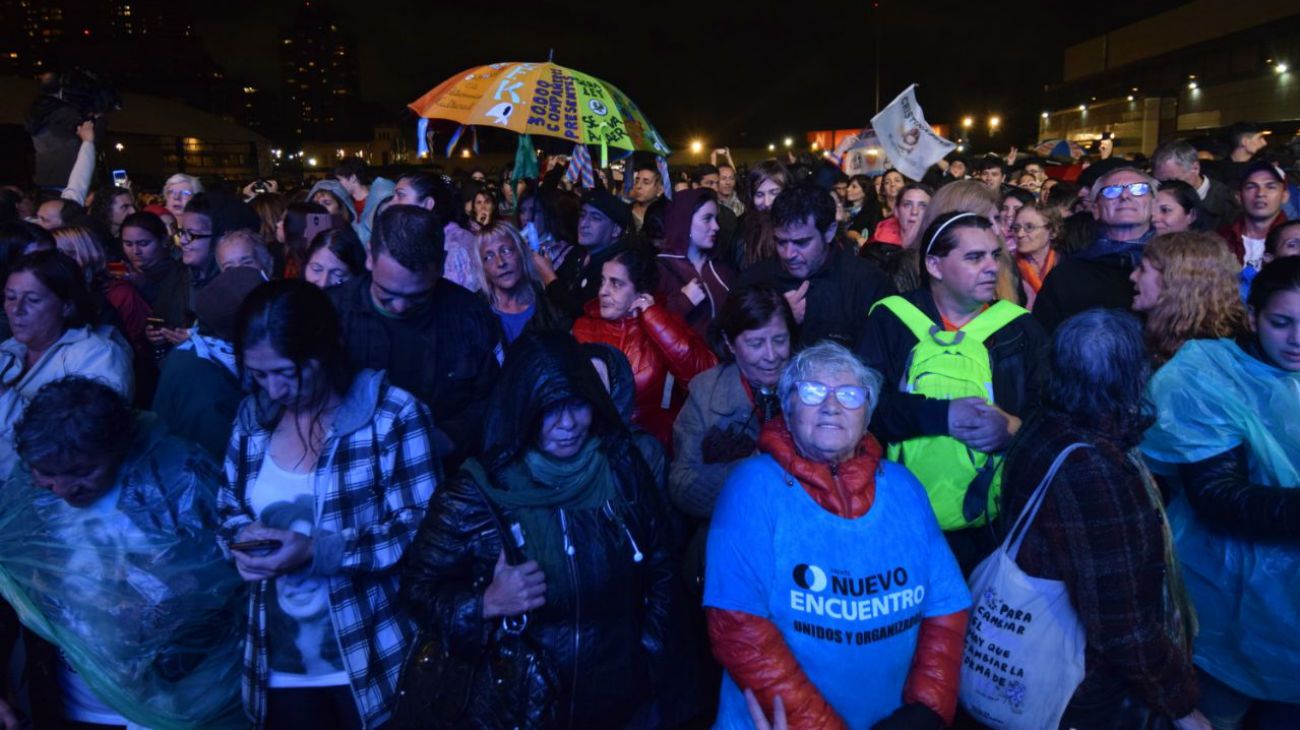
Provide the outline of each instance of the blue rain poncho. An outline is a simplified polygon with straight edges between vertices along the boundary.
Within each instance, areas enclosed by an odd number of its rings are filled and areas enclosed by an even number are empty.
[[[25,627],[58,647],[69,664],[100,700],[132,723],[156,730],[247,728],[239,698],[244,596],[242,580],[217,547],[215,501],[221,473],[198,447],[167,436],[150,416],[141,417],[135,442],[110,491],[89,507],[75,508],[33,482],[27,469],[19,465],[0,491],[0,596],[14,608]]]
[[[1184,578],[1198,614],[1200,629],[1194,643],[1195,663],[1211,675],[1250,697],[1289,703],[1300,703],[1300,636],[1294,628],[1300,609],[1300,543],[1256,540],[1215,529],[1199,518],[1180,489],[1168,509],[1177,555],[1183,567]],[[1141,448],[1155,472],[1175,478],[1178,465],[1198,462],[1246,444],[1250,482],[1271,487],[1300,488],[1300,373],[1281,370],[1252,357],[1231,340],[1201,340],[1185,343],[1174,358],[1153,375],[1148,392],[1158,411],[1158,421],[1147,433]]]

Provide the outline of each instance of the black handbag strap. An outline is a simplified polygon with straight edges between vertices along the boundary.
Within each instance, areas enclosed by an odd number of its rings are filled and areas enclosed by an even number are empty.
[[[480,481],[490,479],[483,467],[476,462],[471,461],[466,463],[461,467],[470,473],[471,480],[483,499],[484,504],[499,533],[507,564],[514,566],[526,562],[526,558],[523,554],[517,542],[515,533],[508,526],[504,517],[497,506]]]

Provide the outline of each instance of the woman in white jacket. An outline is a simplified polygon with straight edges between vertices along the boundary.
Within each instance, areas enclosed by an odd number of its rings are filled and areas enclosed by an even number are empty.
[[[81,268],[73,259],[57,251],[38,251],[20,257],[12,266],[4,287],[4,307],[14,336],[0,344],[0,474],[8,474],[15,461],[12,445],[12,429],[30,399],[42,385],[69,375],[79,375],[100,380],[130,400],[134,389],[131,350],[121,334],[109,327],[95,327],[95,304],[87,289]]]

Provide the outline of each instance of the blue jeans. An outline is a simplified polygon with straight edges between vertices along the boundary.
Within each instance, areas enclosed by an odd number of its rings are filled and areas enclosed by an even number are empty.
[[[1215,730],[1239,730],[1248,714],[1252,714],[1254,730],[1293,730],[1300,722],[1300,705],[1260,700],[1245,695],[1217,680],[1204,671],[1198,669],[1198,680],[1202,691],[1198,709],[1205,715]]]

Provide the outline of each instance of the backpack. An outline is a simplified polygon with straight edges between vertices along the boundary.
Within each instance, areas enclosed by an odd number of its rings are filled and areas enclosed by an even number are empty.
[[[884,306],[896,315],[918,340],[909,356],[899,390],[935,399],[950,400],[974,396],[993,402],[992,373],[988,350],[983,343],[994,333],[1029,312],[1013,303],[999,300],[956,332],[948,332],[902,296],[890,296],[872,307]],[[950,436],[922,436],[889,445],[888,458],[906,466],[925,487],[941,528],[948,531],[986,524],[996,516],[1003,457],[976,451]]]

